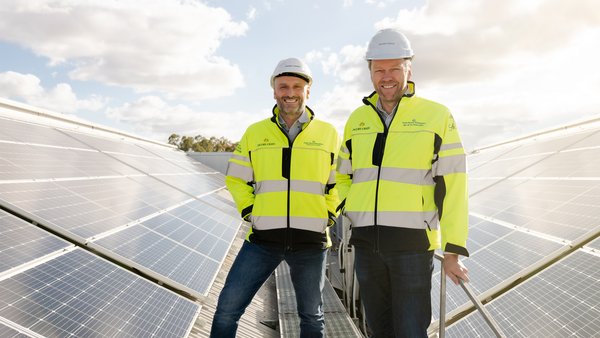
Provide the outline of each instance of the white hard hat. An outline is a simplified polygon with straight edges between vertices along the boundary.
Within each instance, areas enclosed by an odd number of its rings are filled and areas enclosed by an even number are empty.
[[[312,83],[312,74],[310,70],[306,64],[301,60],[297,58],[289,58],[280,61],[273,72],[270,82],[272,87],[274,87],[274,79],[279,76],[294,76],[299,77],[307,81],[310,86]]]
[[[366,59],[369,60],[398,59],[412,58],[414,54],[409,41],[399,30],[391,28],[384,29],[377,32],[370,41],[366,53]]]

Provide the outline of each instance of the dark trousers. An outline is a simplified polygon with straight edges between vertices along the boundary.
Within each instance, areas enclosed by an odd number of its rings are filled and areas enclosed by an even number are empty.
[[[431,321],[431,282],[433,267],[433,251],[425,252],[376,252],[371,248],[364,248],[356,247],[355,263],[356,273],[359,284],[360,296],[365,308],[366,321],[373,338],[402,337],[427,337],[427,329]]]

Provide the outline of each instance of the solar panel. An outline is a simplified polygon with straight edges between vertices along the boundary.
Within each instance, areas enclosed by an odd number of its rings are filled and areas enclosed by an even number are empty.
[[[503,157],[481,165],[472,173],[474,178],[482,177],[501,178],[510,176],[538,162],[543,160],[552,154],[532,154],[521,157]]]
[[[583,140],[597,132],[595,131],[585,131],[585,132],[563,135],[554,134],[549,136],[539,136],[525,140],[517,147],[500,157],[500,159],[515,158],[520,158],[530,156],[535,156],[551,154],[567,148]]]
[[[599,250],[600,252],[600,238],[597,238],[597,239],[587,244],[586,246],[590,248],[595,250]]]
[[[470,193],[473,195],[499,181],[508,178],[552,177],[553,179],[575,177],[597,177],[598,156],[594,156],[593,152],[600,152],[600,149],[588,149],[592,144],[597,145],[594,141],[600,137],[597,131],[590,131],[583,133],[565,136],[555,139],[543,139],[536,142],[530,142],[511,147],[506,145],[497,149],[481,151],[469,157]]]
[[[89,148],[108,153],[126,154],[136,156],[152,156],[152,154],[143,148],[135,144],[125,141],[125,138],[110,138],[88,135],[79,132],[63,131],[64,133],[77,140],[89,147]]]
[[[26,143],[31,144],[35,144],[48,145],[62,147],[77,148],[88,149],[88,147],[57,129],[37,124],[22,122],[8,119],[0,118],[0,122],[2,125],[0,132],[0,139],[9,141]]]
[[[135,275],[80,249],[75,249],[42,264],[5,279],[0,279],[0,316],[43,336],[58,336],[147,337],[151,336],[168,337],[185,337],[191,328],[191,324],[197,315],[198,305],[157,285]]]
[[[572,178],[599,177],[600,173],[597,168],[600,164],[600,148],[593,149],[579,148],[575,150],[564,151],[554,155],[544,162],[539,165],[535,165],[519,173],[518,176],[531,177],[551,177],[555,179],[562,179],[566,180]]]
[[[7,167],[2,172],[2,180],[16,180],[49,179],[83,177],[126,175],[135,175],[141,173],[103,154],[95,151],[69,149],[6,143],[0,143],[0,156],[7,162]]]
[[[486,306],[507,337],[596,337],[600,331],[600,282],[600,257],[578,251],[569,256],[491,302]],[[495,337],[485,323],[479,313],[474,313],[448,328],[446,333],[447,337]]]
[[[468,167],[469,173],[473,173],[477,172],[479,167],[484,164],[494,160],[509,152],[519,146],[511,145],[500,147],[488,150],[482,151],[478,151],[469,155],[468,158]]]
[[[476,217],[471,217],[472,221],[467,247],[471,249],[469,258],[461,260],[469,270],[471,288],[479,294],[491,291],[501,284],[521,277],[521,272],[533,267],[537,263],[542,261],[548,256],[565,247],[565,245],[499,225],[489,221],[478,221]],[[470,304],[470,300],[461,288],[451,283],[447,283],[447,302],[446,307],[447,313],[463,305]],[[439,317],[439,289],[440,285],[439,264],[437,264],[432,280],[432,301],[435,319]]]
[[[37,227],[1,210],[0,211],[0,249],[0,274],[17,267],[32,260],[41,258],[47,255],[68,248],[71,244],[38,228]]]
[[[207,293],[225,257],[241,223],[236,209],[231,200],[223,198],[224,176],[172,147],[157,144],[116,132],[88,128],[85,123],[72,124],[65,119],[56,120],[24,113],[22,122],[20,114],[28,109],[19,107],[13,111],[8,104],[0,112],[11,117],[0,122],[0,206],[41,226],[37,227],[18,218],[0,213],[0,223],[8,225],[0,230],[0,291],[0,321],[13,329],[19,325],[40,335],[107,336],[185,336],[197,316],[198,306],[158,285],[145,280],[148,276],[183,293],[197,297]],[[112,265],[105,258],[141,272],[138,276]],[[106,304],[87,297],[89,293],[83,289],[113,300]],[[75,244],[94,248],[103,256],[97,256],[80,249],[73,249]],[[36,302],[38,297],[56,307],[49,310]],[[106,274],[119,277],[104,284],[99,282]],[[50,234],[47,230],[60,234],[71,242],[63,241]],[[55,294],[67,297],[56,303],[51,299]],[[132,291],[146,288],[142,296]],[[79,276],[85,271],[91,277]],[[78,292],[78,297],[67,298]],[[178,308],[186,313],[176,313]]]
[[[593,250],[594,242],[588,243],[586,252],[580,250],[556,264],[552,262],[571,250],[571,246],[598,235],[600,223],[600,183],[597,169],[600,165],[598,160],[600,135],[599,130],[588,130],[583,132],[543,135],[516,143],[481,151],[474,158],[477,167],[470,172],[470,235],[467,245],[472,255],[462,261],[469,269],[471,287],[482,297],[498,297],[486,306],[507,337],[591,336],[600,331],[598,327],[598,272],[599,257]],[[457,322],[446,332],[449,337],[494,337],[493,333],[477,311]],[[470,302],[461,289],[448,282],[447,310],[468,309]],[[436,266],[432,293],[436,312],[439,305],[439,267]],[[595,316],[594,320],[572,324],[579,321],[569,314],[582,312],[584,317]],[[510,287],[546,265],[551,266],[514,288]],[[595,286],[585,292],[581,292],[580,280],[569,280],[578,277]],[[512,288],[507,292],[498,296],[505,288]]]
[[[492,189],[484,191],[470,198],[470,207],[473,213],[482,214],[497,220],[536,231],[567,240],[574,240],[594,229],[600,222],[600,204],[594,204],[600,197],[600,181],[594,180],[512,180],[499,183]]]
[[[192,173],[194,174],[171,175],[162,175],[160,174],[154,175],[155,178],[174,188],[187,193],[191,196],[200,196],[214,191],[223,188],[224,184],[224,177],[220,175],[201,173]],[[138,181],[143,180],[143,178],[134,178],[131,179]]]
[[[241,222],[230,215],[201,201],[193,201],[174,209],[89,244],[92,247],[107,250],[109,255],[117,255],[120,260],[127,262],[139,270],[160,275],[162,280],[176,282],[177,286],[197,297],[206,295],[222,263],[237,232]]]

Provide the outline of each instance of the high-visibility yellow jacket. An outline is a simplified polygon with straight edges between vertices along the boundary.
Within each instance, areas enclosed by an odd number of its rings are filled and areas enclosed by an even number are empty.
[[[468,200],[466,166],[466,157],[454,119],[447,108],[437,103],[414,96],[414,83],[409,82],[409,88],[400,102],[388,128],[375,109],[378,97],[375,92],[363,99],[364,105],[355,110],[347,121],[338,161],[337,185],[342,202],[340,206],[352,224],[351,244],[372,246],[376,249],[397,250],[430,250],[441,248],[445,251],[467,255],[466,244],[468,228]]]
[[[339,200],[335,182],[335,169],[340,142],[338,133],[331,124],[315,119],[313,111],[306,107],[310,120],[303,128],[292,143],[277,122],[279,111],[276,105],[273,109],[273,117],[253,124],[247,129],[229,162],[226,179],[226,184],[233,197],[242,218],[251,222],[252,227],[247,236],[247,240],[257,243],[280,245],[291,248],[310,247],[327,247],[331,245],[328,227],[335,218]]]

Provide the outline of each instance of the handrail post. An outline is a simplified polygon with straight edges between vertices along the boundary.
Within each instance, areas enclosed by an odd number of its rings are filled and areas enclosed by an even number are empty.
[[[440,261],[440,305],[438,327],[439,325],[439,338],[445,338],[445,328],[446,306],[446,283],[445,272],[443,264],[443,256]],[[436,258],[440,259],[439,258],[436,253]]]
[[[475,295],[475,294],[471,287],[461,279],[459,279],[459,283],[476,308],[481,314],[488,325],[498,338],[507,338],[500,329],[498,325],[484,306]],[[441,264],[440,274],[441,276],[440,292],[439,337],[444,338],[445,332],[445,318],[446,296],[446,278],[443,264],[444,260],[444,256],[436,252],[434,255],[436,259],[440,260]]]

